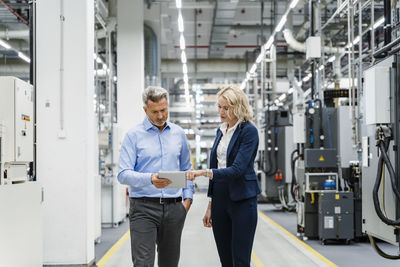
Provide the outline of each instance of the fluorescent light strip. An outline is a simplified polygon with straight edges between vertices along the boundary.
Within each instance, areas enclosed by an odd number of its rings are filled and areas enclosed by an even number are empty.
[[[183,35],[181,32],[180,39],[180,49],[183,50],[185,49],[185,40]]]
[[[256,61],[257,65],[258,64],[262,61],[264,57],[264,53],[262,51],[257,58]]]
[[[382,25],[385,21],[385,19],[386,18],[382,17],[376,21],[373,26],[373,29],[375,29]]]
[[[183,64],[182,69],[183,73],[186,74],[187,74],[188,71],[187,66],[186,64]]]
[[[30,63],[31,59],[30,61],[30,58],[29,58],[21,52],[18,52],[18,56],[22,59],[28,63]]]
[[[182,0],[176,0],[176,7],[179,9],[183,8],[182,7]]]
[[[181,60],[182,64],[186,64],[187,63],[187,59],[185,51],[183,50],[181,54]]]
[[[290,8],[293,9],[295,8],[299,0],[293,0],[290,5]]]
[[[284,15],[281,19],[277,26],[275,30],[276,32],[280,32],[285,24],[287,20],[287,17]]]
[[[180,33],[183,33],[184,31],[184,27],[182,15],[180,10],[179,12],[178,19],[178,29]]]
[[[12,47],[6,42],[0,39],[0,45],[4,47],[4,48],[8,50],[9,49]]]
[[[269,39],[265,45],[264,46],[264,50],[268,50],[271,46],[274,41],[274,35],[271,35]]]
[[[257,68],[257,64],[253,64],[252,68],[250,70],[250,74],[254,74],[254,72],[255,72]]]

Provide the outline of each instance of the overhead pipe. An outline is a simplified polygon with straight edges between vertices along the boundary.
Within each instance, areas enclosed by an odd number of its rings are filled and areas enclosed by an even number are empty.
[[[283,31],[283,33],[285,40],[291,49],[301,52],[305,53],[306,51],[306,45],[304,42],[300,42],[295,39],[291,30],[287,28]],[[336,47],[324,46],[323,51],[327,54],[338,54],[342,55],[345,54],[345,48],[340,47]]]
[[[384,32],[384,44],[385,46],[391,42],[391,0],[384,0],[384,15],[385,19]]]
[[[0,38],[8,40],[11,39],[20,39],[29,40],[30,36],[30,30],[3,30],[5,31],[0,31]]]

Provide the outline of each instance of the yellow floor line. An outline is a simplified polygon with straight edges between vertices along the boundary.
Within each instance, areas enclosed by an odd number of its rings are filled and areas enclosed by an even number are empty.
[[[315,250],[292,234],[285,229],[270,218],[264,214],[260,211],[258,211],[259,215],[261,216],[276,227],[281,231],[291,238],[310,252],[329,266],[332,267],[338,267],[338,266],[323,256]]]
[[[97,264],[98,267],[103,267],[112,256],[119,248],[130,236],[130,231],[128,230],[116,243],[112,246],[100,260]]]
[[[254,252],[255,251],[252,251],[251,256],[251,260],[254,264],[257,267],[264,267],[263,263],[261,261],[256,255]]]

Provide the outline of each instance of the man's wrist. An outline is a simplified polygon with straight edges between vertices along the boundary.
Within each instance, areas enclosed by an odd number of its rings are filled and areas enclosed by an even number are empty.
[[[190,202],[191,205],[193,203],[193,199],[189,198],[185,198],[184,201],[189,200]]]

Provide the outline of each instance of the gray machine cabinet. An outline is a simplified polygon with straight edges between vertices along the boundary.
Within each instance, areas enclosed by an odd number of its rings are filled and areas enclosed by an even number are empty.
[[[325,240],[338,240],[343,239],[348,241],[354,238],[354,207],[353,192],[327,192],[319,194],[318,219],[318,225],[319,239],[325,242]]]

